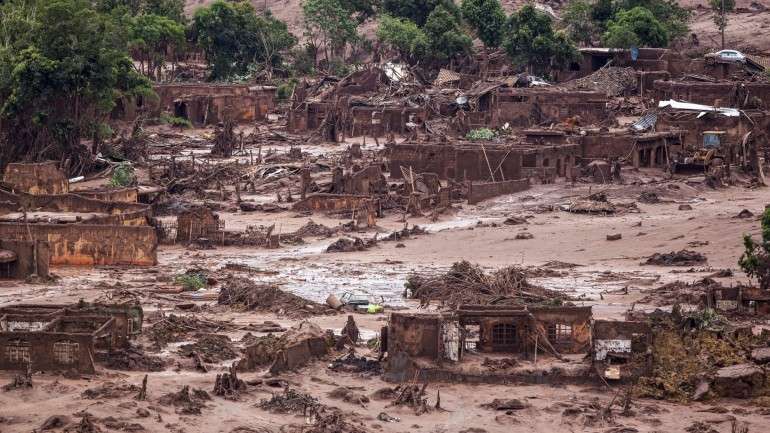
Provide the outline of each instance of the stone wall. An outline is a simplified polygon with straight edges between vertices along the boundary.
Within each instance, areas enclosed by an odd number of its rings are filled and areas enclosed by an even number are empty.
[[[157,264],[157,236],[153,227],[145,226],[116,226],[73,224],[36,224],[0,223],[0,238],[15,240],[27,240],[30,236],[34,239],[48,242],[50,246],[50,265],[124,265],[153,266]]]

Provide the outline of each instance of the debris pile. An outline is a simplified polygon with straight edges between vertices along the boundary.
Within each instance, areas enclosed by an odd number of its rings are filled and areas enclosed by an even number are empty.
[[[229,372],[217,375],[215,380],[214,391],[213,389],[214,394],[231,400],[237,400],[241,392],[246,389],[246,383],[237,377],[237,370],[234,363],[230,368]]]
[[[647,265],[668,266],[693,266],[705,264],[707,261],[706,257],[702,254],[695,251],[683,249],[679,251],[675,251],[668,253],[656,253],[649,257],[643,264]]]
[[[306,364],[313,359],[325,356],[334,344],[334,338],[333,333],[322,330],[318,325],[307,321],[303,321],[280,336],[276,337],[272,335],[258,338],[244,350],[246,355],[239,363],[238,368],[242,371],[248,371],[269,365],[271,374],[277,374],[287,370],[298,368]]]
[[[405,285],[407,295],[412,298],[421,300],[426,303],[432,300],[441,301],[452,308],[462,304],[486,304],[519,302],[530,303],[538,303],[561,302],[569,299],[565,294],[535,286],[527,281],[527,270],[514,266],[502,268],[490,274],[485,273],[483,269],[466,261],[454,263],[447,273],[436,275],[414,274],[409,276]]]
[[[638,82],[635,69],[628,67],[604,67],[589,75],[563,84],[567,89],[595,91],[605,92],[608,97],[624,96],[630,92],[635,92]]]
[[[205,408],[205,402],[212,399],[206,391],[198,389],[194,389],[191,391],[189,386],[185,384],[179,392],[175,393],[169,393],[161,397],[158,401],[161,405],[170,406],[175,406],[177,413],[188,415],[197,415],[201,414],[201,409]]]
[[[703,298],[710,290],[724,287],[720,283],[708,277],[706,277],[692,283],[687,283],[680,281],[675,281],[650,290],[648,294],[637,302],[657,306],[673,305],[678,303],[698,305],[703,301]]]
[[[329,364],[329,369],[335,372],[356,373],[364,373],[368,375],[378,375],[382,373],[382,367],[380,361],[357,356],[352,352],[344,356],[336,359]]]
[[[294,318],[312,315],[319,315],[336,314],[336,311],[323,304],[316,303],[280,289],[276,285],[258,284],[246,278],[232,277],[223,283],[218,298],[218,304],[250,310],[283,314]]]
[[[321,405],[317,399],[309,395],[297,391],[287,386],[281,394],[273,394],[269,400],[263,400],[257,405],[262,409],[275,413],[288,414],[300,414],[307,416],[317,413]]]
[[[364,240],[355,236],[354,238],[340,238],[327,247],[326,251],[327,253],[340,252],[347,252],[364,251],[377,244],[377,238]]]
[[[211,363],[217,363],[236,358],[238,355],[233,347],[229,338],[225,335],[205,334],[199,337],[195,343],[181,345],[178,351],[181,356],[190,357],[200,357],[204,362]]]
[[[126,371],[137,371],[156,372],[164,370],[165,364],[162,358],[146,354],[143,350],[133,346],[123,349],[115,349],[111,351],[106,361],[106,366],[111,369]]]
[[[226,322],[207,320],[193,317],[170,314],[151,326],[147,331],[149,338],[155,345],[159,349],[165,347],[167,343],[186,341],[190,335],[196,333],[208,333],[212,334],[231,329],[232,325]]]

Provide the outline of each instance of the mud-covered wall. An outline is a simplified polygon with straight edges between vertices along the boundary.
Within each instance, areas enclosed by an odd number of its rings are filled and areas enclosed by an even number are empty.
[[[549,339],[550,344],[562,354],[576,354],[589,352],[591,344],[591,329],[592,307],[547,307],[541,308],[533,307],[529,309],[537,324]],[[570,331],[568,335],[556,333],[558,325],[567,325]]]
[[[68,192],[69,188],[68,178],[57,168],[57,162],[51,161],[38,163],[11,163],[6,166],[3,177],[3,181],[11,187],[14,192],[19,192],[31,194],[64,194]]]
[[[114,226],[75,224],[34,224],[0,223],[0,238],[16,240],[28,240],[31,235],[31,239],[47,241],[50,246],[50,265],[127,265],[152,266],[157,264],[157,237],[154,228],[147,226]]]
[[[74,192],[76,194],[87,198],[109,202],[138,203],[138,188],[116,188],[114,189],[78,191]]]
[[[33,209],[38,211],[61,212],[102,213],[113,215],[128,214],[142,214],[148,217],[152,216],[152,207],[141,203],[115,202],[111,202],[90,198],[73,193],[57,195],[46,195],[16,194],[0,191],[0,201],[14,204],[19,208]]]
[[[294,203],[292,210],[307,211],[333,212],[344,211],[352,211],[364,208],[370,206],[373,201],[369,196],[347,195],[325,194],[316,194],[308,196],[306,199]]]
[[[4,264],[0,264],[0,277],[19,279],[24,279],[35,273],[42,278],[49,277],[50,247],[47,241],[32,241],[0,239],[0,249],[12,251],[16,254],[17,258],[15,262]]]
[[[503,195],[511,194],[529,189],[529,179],[521,179],[519,180],[513,180],[497,182],[469,183],[468,196],[468,204],[475,204],[487,199]]]
[[[44,371],[49,372],[75,370],[81,373],[94,373],[94,344],[92,335],[65,333],[43,332],[0,332],[0,370],[18,370],[25,371],[29,362],[33,371]],[[54,354],[62,352],[58,346],[56,353],[54,348],[57,343],[63,343],[70,347],[74,344],[78,344],[74,357],[57,356]],[[66,358],[71,362],[65,362]]]
[[[415,357],[425,357],[433,359],[439,359],[441,351],[440,347],[441,315],[421,315],[392,313],[389,321],[387,343],[387,352],[391,355],[402,352]]]

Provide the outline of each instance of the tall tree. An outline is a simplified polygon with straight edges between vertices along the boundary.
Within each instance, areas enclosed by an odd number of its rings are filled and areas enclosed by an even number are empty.
[[[766,290],[770,289],[770,209],[766,209],[762,215],[761,224],[761,240],[758,242],[753,239],[751,235],[744,235],[743,239],[744,247],[744,252],[740,258],[738,263],[742,270],[750,277],[757,279],[762,290]]]
[[[504,47],[513,61],[526,64],[528,68],[541,71],[550,66],[562,66],[577,58],[578,52],[574,45],[563,32],[556,32],[553,28],[553,23],[550,16],[537,10],[531,5],[525,5],[518,11],[511,14],[507,24],[507,29],[504,39]]]
[[[594,5],[585,0],[571,0],[568,4],[563,13],[561,22],[563,27],[571,39],[585,46],[591,46],[594,38],[597,32],[597,26],[592,17],[594,9]]]
[[[270,75],[273,68],[282,62],[282,53],[296,44],[296,39],[288,30],[286,24],[269,14],[257,16],[253,7],[248,3],[234,3],[218,0],[207,7],[198,9],[195,14],[190,29],[190,38],[203,49],[211,69],[211,79],[217,80],[226,79],[238,74],[245,74],[251,66],[261,66]]]
[[[0,49],[0,126],[3,133],[0,154],[0,164],[23,159],[38,160],[44,158],[66,161],[65,168],[72,174],[88,170],[93,155],[99,148],[86,149],[81,144],[81,138],[94,136],[113,109],[118,98],[153,94],[150,85],[133,67],[121,29],[116,28],[110,18],[97,12],[89,0],[10,0],[3,4],[0,13],[1,28],[7,24],[15,27],[4,29],[7,44]],[[6,37],[10,33],[17,33],[13,38]]]
[[[462,31],[459,21],[456,15],[442,5],[439,5],[430,13],[423,29],[429,40],[432,55],[439,60],[445,60],[457,55],[469,53],[472,45],[472,41],[470,37]]]
[[[173,53],[184,44],[185,32],[184,27],[179,23],[164,16],[152,14],[142,14],[133,20],[130,33],[130,48],[137,53],[141,71],[150,78],[159,81],[163,78],[162,71],[168,59],[169,52]]]
[[[499,0],[463,0],[461,6],[462,15],[464,19],[475,31],[478,37],[487,47],[496,48],[501,44],[506,18],[505,14]]]
[[[411,64],[416,63],[429,53],[429,41],[427,35],[413,21],[402,18],[395,18],[385,14],[379,17],[379,25],[377,31],[377,36],[380,41],[398,52],[402,59]]]
[[[341,59],[344,55],[346,45],[356,40],[358,36],[356,31],[357,27],[356,21],[352,17],[353,11],[348,9],[348,5],[340,0],[303,0],[302,6],[307,34],[311,39],[320,38],[320,43],[324,51],[326,60]]]
[[[605,45],[617,48],[644,47],[666,47],[669,41],[669,34],[664,25],[654,17],[650,11],[642,7],[636,7],[627,11],[619,11],[612,20],[609,21],[607,29],[602,38]]]
[[[424,26],[430,14],[438,5],[442,5],[454,15],[459,16],[459,12],[453,0],[382,0],[382,9],[390,15],[394,17],[405,18],[415,22],[420,27]]]
[[[725,32],[728,22],[727,13],[733,11],[735,7],[735,0],[710,0],[711,7],[713,11],[713,19],[721,34],[721,48],[725,50]]]

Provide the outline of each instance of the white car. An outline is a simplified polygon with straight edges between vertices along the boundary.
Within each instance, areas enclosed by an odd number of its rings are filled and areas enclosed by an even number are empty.
[[[735,50],[722,50],[715,53],[708,54],[706,57],[713,62],[720,61],[718,62],[741,63],[746,63],[746,56],[739,51]]]

